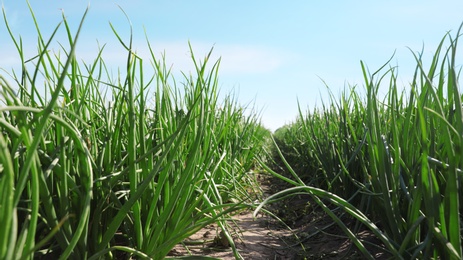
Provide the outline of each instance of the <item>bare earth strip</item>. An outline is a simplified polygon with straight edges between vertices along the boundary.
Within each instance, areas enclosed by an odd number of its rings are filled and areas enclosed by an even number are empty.
[[[233,217],[235,223],[229,223],[235,231],[233,235],[235,244],[241,256],[245,259],[292,259],[292,257],[286,255],[285,250],[277,250],[285,246],[279,238],[280,237],[288,234],[288,230],[281,229],[277,230],[275,225],[268,225],[271,221],[270,217],[260,215],[254,220],[251,211],[245,211]],[[202,241],[202,243],[197,245],[178,245],[171,251],[171,256],[185,256],[190,254],[196,256],[205,256],[223,259],[235,259],[232,250],[228,247],[224,247],[217,237],[220,237],[220,233],[217,233],[217,225],[210,225],[197,233],[188,240],[191,241]]]

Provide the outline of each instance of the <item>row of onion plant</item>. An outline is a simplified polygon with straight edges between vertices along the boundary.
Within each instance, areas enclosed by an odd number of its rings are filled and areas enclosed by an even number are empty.
[[[461,62],[457,62],[457,45],[460,33],[459,29],[455,37],[448,33],[440,42],[429,64],[424,64],[422,53],[412,53],[416,60],[415,73],[408,85],[399,87],[397,69],[387,63],[377,71],[370,74],[363,62],[361,66],[365,81],[365,91],[359,91],[357,87],[352,87],[338,98],[331,95],[330,103],[305,114],[301,112],[297,120],[292,124],[278,130],[274,136],[281,165],[285,166],[287,174],[278,173],[267,167],[270,172],[294,186],[270,197],[262,205],[284,195],[305,193],[313,196],[315,200],[342,229],[367,259],[373,259],[373,254],[365,248],[370,243],[357,235],[361,227],[369,229],[382,243],[375,250],[397,259],[428,259],[432,258],[457,259],[462,258],[461,227],[462,201],[463,133],[462,100],[459,77]],[[346,218],[346,214],[363,225],[348,225],[343,222]],[[385,96],[379,94],[384,88],[388,90]],[[344,217],[340,217],[339,212],[343,212]]]
[[[124,40],[113,26],[115,38],[126,49],[127,65],[114,80],[104,60],[104,46],[91,63],[78,62],[75,51],[86,12],[77,31],[72,32],[65,16],[49,37],[42,36],[39,24],[31,8],[31,12],[37,31],[37,54],[26,57],[21,38],[15,38],[3,10],[4,21],[10,36],[17,49],[22,68],[20,72],[4,70],[1,77],[0,158],[0,259],[31,259],[40,257],[62,259],[93,259],[137,256],[141,258],[163,259],[174,246],[208,224],[217,223],[234,248],[225,220],[229,213],[244,207],[254,178],[250,174],[268,133],[260,124],[257,113],[249,113],[237,103],[232,94],[219,99],[218,78],[219,61],[211,63],[209,52],[201,62],[191,53],[194,71],[183,74],[182,84],[178,86],[164,59],[157,58],[148,41],[150,57],[141,57],[133,51],[132,38]],[[54,38],[63,31],[68,39],[59,52],[49,51]],[[149,65],[155,72],[146,76]],[[234,250],[237,259],[240,254]]]

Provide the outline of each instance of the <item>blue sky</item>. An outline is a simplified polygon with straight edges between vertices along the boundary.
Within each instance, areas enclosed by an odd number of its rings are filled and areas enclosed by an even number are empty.
[[[188,51],[188,40],[192,45],[196,56],[202,57],[214,46],[214,59],[221,57],[219,84],[223,93],[234,91],[243,105],[251,103],[262,111],[262,123],[273,130],[296,119],[298,100],[304,109],[318,105],[327,100],[327,92],[323,79],[335,95],[350,85],[363,85],[360,59],[365,62],[371,71],[376,70],[396,52],[391,65],[399,65],[399,75],[405,87],[414,68],[413,57],[408,47],[415,51],[421,51],[424,45],[424,56],[429,60],[435,48],[447,31],[455,32],[463,21],[463,1],[307,1],[260,1],[179,0],[163,1],[150,0],[116,1],[104,0],[96,1],[59,1],[29,0],[43,33],[46,38],[61,19],[61,9],[75,30],[88,4],[90,8],[78,46],[77,58],[90,62],[98,49],[98,43],[107,44],[103,56],[106,62],[122,67],[126,58],[122,48],[110,29],[109,21],[126,40],[129,35],[129,24],[118,6],[122,7],[131,20],[134,31],[134,47],[142,57],[148,58],[144,29],[157,54],[165,52],[167,63],[173,65],[174,71],[191,71],[192,67]],[[21,36],[32,57],[37,44],[35,29],[25,0],[3,0],[3,5],[14,34]],[[0,21],[0,68],[8,70],[18,67],[19,61],[4,24]],[[65,31],[61,29],[60,36],[64,40]]]

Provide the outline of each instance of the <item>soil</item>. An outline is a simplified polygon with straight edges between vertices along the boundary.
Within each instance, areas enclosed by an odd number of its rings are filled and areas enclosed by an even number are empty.
[[[233,217],[235,224],[230,227],[235,228],[234,233],[232,234],[237,250],[243,259],[293,259],[283,250],[278,250],[282,245],[280,238],[288,233],[288,230],[279,229],[269,224],[272,220],[266,216],[260,216],[254,220],[251,211],[245,211]],[[171,252],[171,256],[184,256],[190,254],[194,256],[205,256],[223,259],[236,259],[231,248],[226,241],[217,230],[219,228],[215,225],[210,225],[197,233],[185,242],[192,241],[208,241],[199,245],[177,245]]]
[[[302,195],[298,195],[273,204],[269,210],[281,219],[279,220],[264,214],[260,214],[254,219],[252,215],[252,210],[243,211],[233,216],[228,229],[232,236],[238,252],[243,259],[329,259],[333,260],[342,259],[364,259],[363,255],[359,252],[348,238],[324,211],[313,203],[310,197]],[[220,232],[220,228],[215,225],[210,225],[200,231],[190,238],[182,245],[178,245],[170,252],[170,257],[193,256],[204,256],[227,260],[236,259],[231,248]],[[376,259],[386,259],[390,257],[382,251],[379,241],[369,231],[359,230],[356,235],[373,246],[367,247]],[[285,188],[283,184],[265,175],[259,175],[259,180],[264,194],[274,193]],[[352,220],[346,218],[342,221],[349,224],[354,225]],[[192,241],[202,242],[197,245],[190,245]]]

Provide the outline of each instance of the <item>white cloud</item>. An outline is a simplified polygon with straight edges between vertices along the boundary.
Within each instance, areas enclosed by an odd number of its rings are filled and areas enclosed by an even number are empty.
[[[276,49],[265,47],[240,44],[214,44],[191,42],[193,53],[197,61],[203,61],[206,55],[213,49],[209,62],[210,66],[221,57],[220,70],[220,75],[252,74],[271,73],[294,60],[295,55]],[[161,59],[163,54],[165,54],[166,64],[173,67],[173,71],[179,71],[188,72],[194,70],[194,66],[187,41],[174,41],[170,42],[166,41],[152,41],[151,44],[154,54],[157,59]],[[126,61],[127,53],[117,41],[112,41],[107,44],[103,53],[103,58],[107,64],[115,65],[120,67],[124,65]],[[78,52],[78,56],[88,62],[92,60],[96,55],[97,45],[95,41],[90,41],[86,41],[85,46],[80,46]],[[151,60],[151,56],[146,42],[134,42],[134,49],[138,55],[146,61]]]
[[[239,45],[229,45],[224,47],[219,46],[217,51],[222,57],[222,73],[242,73],[246,74],[263,73],[267,73],[272,72],[283,66],[288,62],[292,55],[286,55],[280,51],[263,47]]]
[[[196,59],[202,61],[207,54],[213,49],[211,57],[210,64],[221,58],[220,71],[221,74],[245,74],[266,73],[274,71],[287,63],[291,55],[286,55],[281,51],[264,47],[239,44],[225,44],[227,45],[216,44],[198,43],[192,42],[191,45]],[[191,58],[191,54],[187,42],[162,42],[158,43],[152,43],[156,54],[165,52],[167,64],[172,63],[176,70],[189,71],[194,68]],[[143,56],[148,58],[147,50],[142,50]]]

